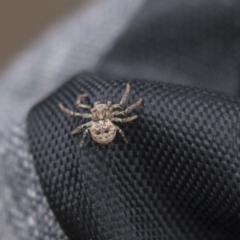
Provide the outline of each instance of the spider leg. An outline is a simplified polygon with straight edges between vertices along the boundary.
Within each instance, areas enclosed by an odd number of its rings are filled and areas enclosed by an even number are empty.
[[[112,122],[121,122],[122,123],[129,122],[134,120],[139,116],[135,115],[133,116],[131,116],[126,118],[120,119],[122,118],[112,118]]]
[[[111,109],[113,110],[116,109],[121,109],[126,102],[128,96],[130,91],[130,84],[128,83],[126,87],[125,93],[124,94],[119,104],[116,104],[112,105]]]
[[[125,134],[118,126],[114,125],[118,131],[121,135],[126,144],[128,143],[128,141],[125,135]]]
[[[100,101],[96,101],[95,103],[94,101],[94,106],[95,106],[101,103]]]
[[[85,113],[80,113],[74,112],[66,108],[60,103],[59,106],[60,109],[67,114],[73,117],[78,117],[87,118],[91,118],[91,114]]]
[[[86,139],[87,135],[89,132],[89,128],[84,131],[82,139],[80,143],[80,149],[82,147]]]
[[[86,94],[86,93],[84,94],[82,94],[78,96],[76,102],[76,106],[79,108],[87,109],[90,110],[92,108],[89,106],[81,103],[81,100],[89,95]]]
[[[126,109],[123,111],[121,111],[113,112],[113,116],[117,116],[122,115],[124,116],[131,112],[132,110],[139,106],[142,102],[142,98],[140,98],[137,102],[130,106]]]
[[[85,127],[91,127],[92,125],[92,121],[87,123],[86,123],[79,126],[77,128],[72,131],[72,133],[73,135],[78,133]]]

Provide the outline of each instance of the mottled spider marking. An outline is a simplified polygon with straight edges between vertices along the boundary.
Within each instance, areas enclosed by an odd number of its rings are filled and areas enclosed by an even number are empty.
[[[78,126],[75,130],[72,131],[72,134],[78,134],[84,127],[88,128],[84,131],[82,140],[80,143],[80,147],[82,147],[84,143],[86,137],[90,130],[91,136],[93,140],[100,144],[104,145],[109,143],[113,141],[116,135],[117,131],[120,133],[126,143],[129,143],[123,131],[117,126],[112,123],[115,122],[119,122],[123,123],[132,121],[136,119],[137,115],[132,116],[124,118],[120,118],[120,116],[125,116],[142,103],[142,97],[137,102],[133,104],[125,110],[121,110],[126,102],[128,96],[130,91],[130,84],[127,84],[125,92],[119,104],[112,104],[110,100],[106,103],[108,104],[104,104],[99,101],[95,102],[93,108],[87,105],[82,104],[81,101],[83,98],[87,97],[87,94],[82,94],[77,97],[76,104],[77,108],[78,107],[92,112],[90,113],[80,113],[74,112],[66,108],[61,104],[59,104],[59,108],[64,112],[69,115],[73,117],[91,118],[91,121],[82,125]]]
[[[90,127],[90,132],[93,139],[95,141],[101,144],[107,144],[111,142],[115,138],[117,130],[114,124],[108,119],[104,120],[101,120],[93,123],[91,129]]]

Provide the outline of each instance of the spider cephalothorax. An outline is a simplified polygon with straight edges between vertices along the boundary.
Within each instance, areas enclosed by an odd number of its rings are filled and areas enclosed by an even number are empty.
[[[60,109],[67,114],[74,117],[90,118],[93,119],[89,122],[79,126],[71,134],[77,134],[85,127],[87,128],[84,132],[82,141],[79,143],[81,148],[87,135],[90,130],[93,140],[101,144],[107,144],[111,142],[115,137],[118,130],[121,135],[126,143],[128,142],[123,131],[117,126],[112,123],[115,122],[121,122],[123,123],[131,121],[137,118],[137,115],[132,116],[124,118],[119,118],[119,116],[125,116],[129,113],[135,108],[141,104],[142,100],[141,98],[135,103],[126,109],[121,111],[122,108],[126,101],[130,91],[130,86],[131,85],[127,84],[126,90],[119,104],[113,104],[109,101],[106,105],[99,102],[95,102],[93,108],[87,105],[82,104],[81,101],[83,98],[87,97],[87,94],[83,94],[78,96],[76,103],[77,107],[85,109],[91,111],[91,113],[80,113],[74,112],[66,108],[61,104],[59,104]]]

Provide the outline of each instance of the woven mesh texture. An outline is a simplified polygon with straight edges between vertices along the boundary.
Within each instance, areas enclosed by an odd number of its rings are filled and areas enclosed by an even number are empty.
[[[240,128],[240,103],[238,99],[215,93],[180,86],[148,81],[105,79],[84,73],[73,78],[49,97],[33,108],[28,117],[28,131],[29,143],[41,184],[56,218],[70,239],[77,240],[82,239],[111,240],[156,239],[165,240],[193,239],[240,240]],[[60,111],[57,105],[61,102],[70,109],[78,110],[74,107],[77,94],[86,92],[90,96],[83,102],[90,105],[99,100],[104,102],[111,100],[116,103],[121,99],[128,81],[132,88],[127,104],[129,105],[143,96],[144,104],[134,111],[140,116],[136,121],[123,124],[118,124],[126,134],[130,144],[125,144],[119,134],[113,142],[105,146],[97,144],[89,136],[83,148],[78,148],[82,135],[72,136],[71,131],[87,120],[72,118]]]
[[[46,197],[43,193],[42,189],[39,183],[35,168],[34,169],[33,159],[28,150],[28,146],[26,133],[25,124],[13,124],[9,131],[2,132],[0,131],[0,181],[0,194],[1,198],[0,205],[0,240],[69,240],[65,235],[60,227],[48,205]]]

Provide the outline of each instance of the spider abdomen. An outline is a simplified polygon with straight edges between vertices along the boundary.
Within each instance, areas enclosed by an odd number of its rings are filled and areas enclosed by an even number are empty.
[[[101,144],[107,144],[111,142],[115,138],[117,129],[111,121],[107,119],[103,120],[100,120],[95,122],[94,121],[92,127],[90,128],[90,132],[93,139],[95,141]]]

